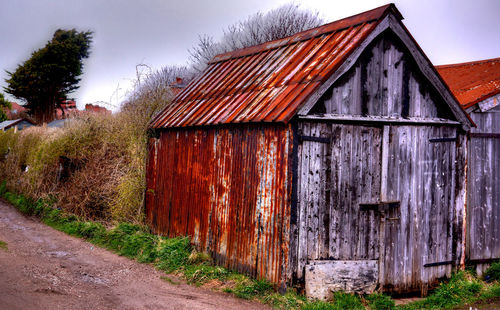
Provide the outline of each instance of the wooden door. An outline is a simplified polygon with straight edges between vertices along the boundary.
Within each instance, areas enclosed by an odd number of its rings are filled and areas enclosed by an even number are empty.
[[[380,214],[376,208],[362,207],[373,205],[380,202],[381,170],[381,128],[355,125],[332,125],[331,140],[329,147],[331,158],[329,165],[330,183],[324,185],[330,192],[330,229],[331,241],[329,245],[329,258],[339,260],[374,260],[379,258],[379,246],[380,234],[379,230]]]
[[[301,124],[299,135],[300,142],[299,147],[298,213],[297,276],[301,278],[307,264],[317,260],[340,261],[378,261],[381,236],[380,229],[380,210],[370,207],[380,203],[381,173],[382,162],[381,158],[382,126],[366,126],[342,124],[317,124]],[[292,256],[292,264],[296,262]]]

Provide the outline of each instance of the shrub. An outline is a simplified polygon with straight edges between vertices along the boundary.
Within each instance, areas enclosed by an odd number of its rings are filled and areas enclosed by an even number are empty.
[[[500,262],[495,262],[491,264],[491,265],[486,271],[483,276],[486,281],[500,281]]]

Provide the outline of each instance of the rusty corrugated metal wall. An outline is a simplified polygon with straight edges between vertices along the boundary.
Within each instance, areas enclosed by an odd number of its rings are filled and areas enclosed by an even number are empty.
[[[287,276],[291,186],[292,130],[290,125],[276,124],[247,124],[160,131],[159,139],[150,139],[147,180],[146,215],[150,225],[159,234],[170,236],[190,236],[197,247],[212,254],[217,264],[261,278],[265,278],[276,284],[285,284]]]

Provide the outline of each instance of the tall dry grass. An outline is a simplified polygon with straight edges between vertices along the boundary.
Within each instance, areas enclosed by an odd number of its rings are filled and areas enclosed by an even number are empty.
[[[133,90],[119,113],[111,114],[88,114],[72,120],[63,128],[32,127],[16,133],[14,131],[0,132],[0,181],[5,180],[9,189],[19,192],[34,199],[49,198],[54,200],[57,207],[85,218],[104,221],[124,221],[142,224],[144,219],[144,199],[148,133],[148,126],[152,118],[173,100],[174,94],[170,86],[178,75],[187,74],[185,68],[167,67],[156,71],[152,71],[139,75]]]
[[[7,186],[33,198],[50,198],[55,200],[58,207],[83,217],[102,220],[125,220],[135,222],[142,222],[142,204],[144,188],[145,155],[143,151],[145,138],[137,132],[135,136],[131,136],[130,124],[124,122],[125,115],[90,115],[71,122],[69,126],[59,129],[54,129],[43,127],[32,127],[17,133],[12,131],[0,132],[0,179],[7,180]]]

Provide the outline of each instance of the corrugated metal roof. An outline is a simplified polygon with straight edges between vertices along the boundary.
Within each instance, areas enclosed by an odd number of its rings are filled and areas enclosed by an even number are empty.
[[[280,122],[287,123],[295,114],[300,106],[324,81],[328,79],[345,60],[355,48],[359,46],[387,13],[392,12],[397,18],[402,19],[400,14],[392,3],[375,9],[282,39],[216,56],[209,64],[205,71],[174,99],[173,103],[166,108],[153,120],[151,127],[156,128],[181,127],[235,123],[262,122]]]
[[[14,125],[19,122],[23,120],[21,119],[17,119],[15,120],[8,120],[1,122],[0,123],[0,130],[2,130],[6,128],[8,128],[13,125]]]
[[[28,119],[24,118],[20,118],[20,119],[11,120],[7,120],[2,122],[0,122],[0,130],[3,130],[8,129],[15,125],[24,121],[29,123],[33,125],[35,125],[35,123]]]
[[[490,97],[500,93],[500,58],[486,60],[438,66],[436,68],[460,103],[464,108],[468,108]]]

